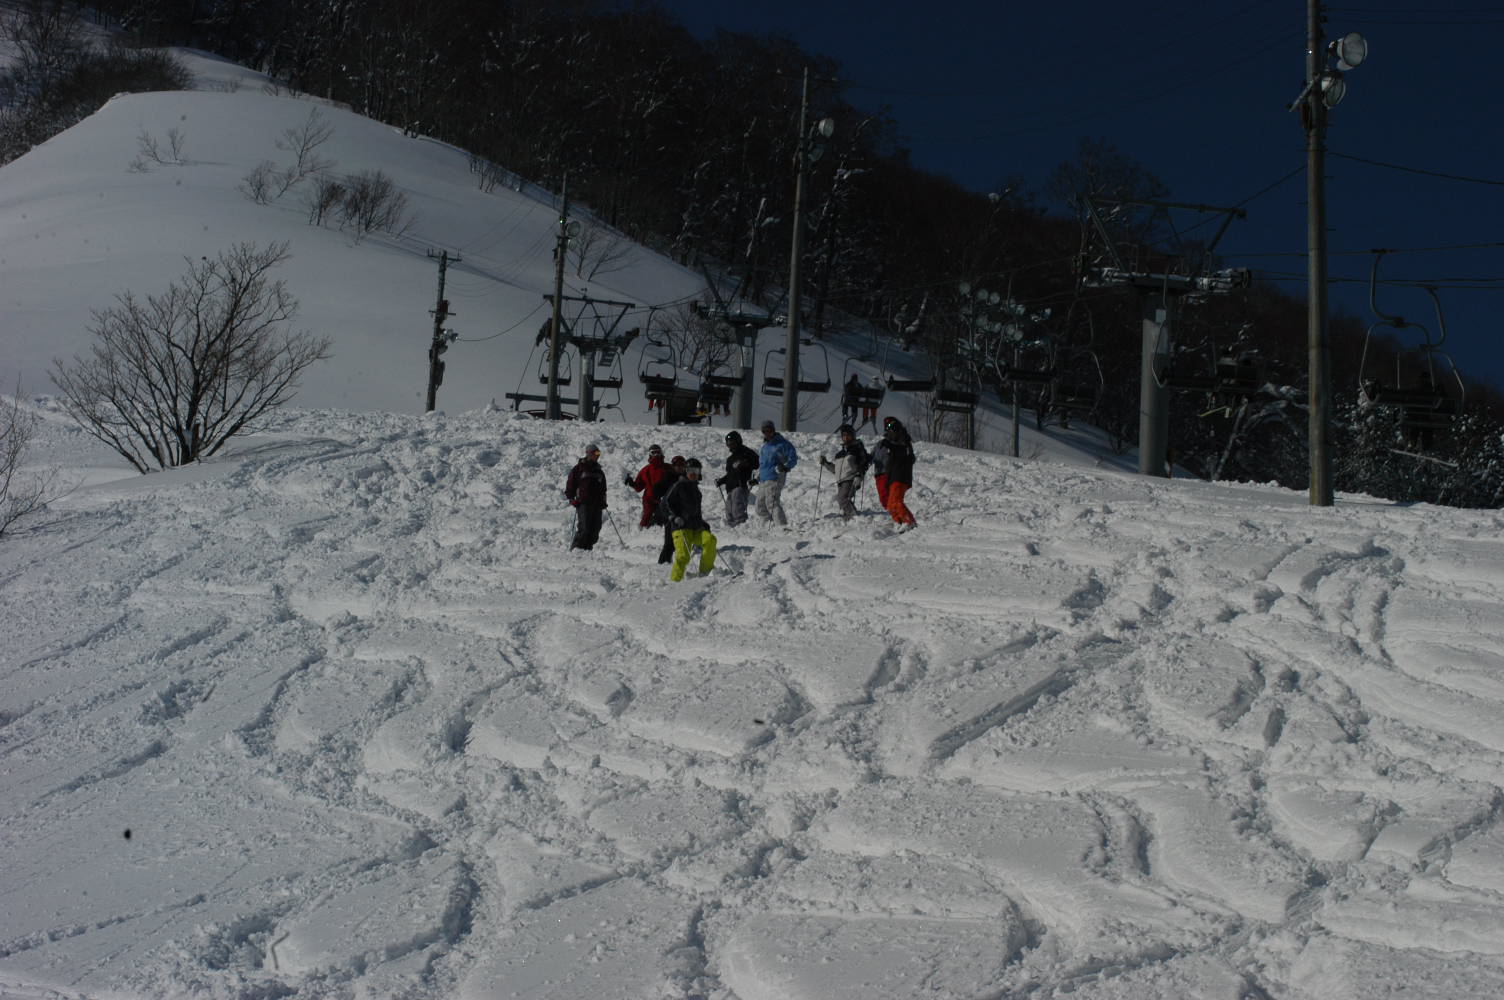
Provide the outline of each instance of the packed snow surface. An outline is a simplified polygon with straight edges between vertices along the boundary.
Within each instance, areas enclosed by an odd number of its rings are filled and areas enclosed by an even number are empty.
[[[718,998],[812,1000],[933,997],[1480,998],[1504,995],[1504,836],[1498,780],[1504,752],[1504,546],[1499,513],[1404,507],[1346,497],[1327,510],[1283,490],[1173,481],[919,445],[914,532],[895,534],[866,486],[858,519],[841,522],[815,458],[829,437],[794,433],[804,456],[785,495],[792,525],[723,527],[716,571],[673,585],[621,477],[655,444],[720,465],[721,428],[557,424],[487,409],[425,416],[297,411],[221,459],[185,470],[85,484],[2,547],[0,994],[22,997]],[[603,445],[613,514],[595,551],[570,551],[563,476],[590,441]],[[80,433],[46,414],[39,452],[85,467]]]

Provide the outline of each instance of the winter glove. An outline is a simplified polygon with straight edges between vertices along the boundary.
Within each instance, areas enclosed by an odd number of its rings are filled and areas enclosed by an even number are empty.
[[[623,477],[623,483],[630,488],[633,484],[633,479],[630,474],[625,474]]]
[[[822,467],[833,472],[835,467],[831,461],[822,455],[820,458],[820,463]]]
[[[570,498],[568,502],[573,507],[578,507],[580,502],[576,499]]]
[[[718,478],[713,483],[718,486],[724,486],[727,482],[727,477],[723,476]]]
[[[783,462],[779,462],[774,465],[776,470],[779,475],[783,475],[788,472],[788,468]]]

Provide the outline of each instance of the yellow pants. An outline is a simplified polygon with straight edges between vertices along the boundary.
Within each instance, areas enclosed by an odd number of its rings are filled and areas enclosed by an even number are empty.
[[[713,567],[717,549],[717,538],[707,529],[680,529],[673,532],[673,540],[675,553],[669,578],[673,581],[682,581],[690,558],[690,549],[696,547],[701,549],[699,571],[702,576],[709,573]]]

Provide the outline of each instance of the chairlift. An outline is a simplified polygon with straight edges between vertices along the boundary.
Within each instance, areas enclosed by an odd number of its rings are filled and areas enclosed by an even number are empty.
[[[1000,393],[1007,383],[1034,386],[1047,386],[1055,380],[1057,372],[1055,366],[1050,363],[1044,341],[1038,339],[1017,345],[1012,352],[1014,356],[1010,361],[1001,355],[1008,353],[1000,349],[1000,356],[993,359],[992,368],[1000,384]]]
[[[672,345],[666,340],[658,340],[650,334],[645,339],[639,373],[640,380],[644,386],[646,398],[652,403],[671,397],[678,385],[678,369]]]
[[[741,373],[732,371],[729,360],[714,366],[703,375],[704,382],[712,386],[726,388],[733,390],[741,386],[743,379]]]
[[[570,349],[561,343],[557,367],[557,384],[561,386],[569,385],[572,379],[573,361]],[[540,356],[537,369],[538,379],[541,384],[547,385],[550,381],[549,351],[545,348]]]
[[[703,377],[698,389],[698,402],[700,410],[709,415],[713,415],[718,411],[724,409],[729,413],[729,408],[735,391],[732,385],[716,384],[707,376]]]
[[[762,390],[768,396],[782,396],[784,391],[787,355],[787,348],[773,348],[765,353],[763,364],[764,375]],[[797,391],[803,393],[823,393],[831,390],[831,384],[828,352],[823,344],[817,343],[810,339],[800,340],[801,347],[812,347],[819,353],[821,378],[799,378],[796,384]],[[806,370],[802,349],[799,369],[801,376]],[[779,359],[775,368],[773,361],[775,357]]]
[[[980,395],[980,386],[979,381],[973,372],[968,378],[961,378],[948,374],[935,385],[931,399],[931,409],[942,412],[956,412],[970,415],[975,412]]]
[[[1184,391],[1213,392],[1217,386],[1217,379],[1215,350],[1211,349],[1205,361],[1196,358],[1190,352],[1177,349],[1160,380],[1165,388]]]
[[[865,409],[875,410],[881,406],[886,392],[885,387],[879,379],[876,383],[863,382],[860,374],[854,366],[865,360],[858,356],[850,356],[844,364],[842,374],[842,394],[841,401],[843,412],[855,413]]]
[[[604,345],[595,353],[591,379],[592,385],[600,389],[620,389],[624,383],[621,352],[615,345]]]
[[[526,393],[521,390],[526,377],[527,366],[523,366],[523,373],[519,378],[517,390],[503,395],[512,402],[514,411],[526,412],[535,417],[544,418],[548,416],[546,406],[536,407],[523,411],[522,407],[524,403],[547,403],[548,398],[546,394],[538,393]],[[578,398],[559,397],[557,402],[562,406],[578,407]],[[564,419],[576,419],[576,414],[565,412],[561,410],[559,416]],[[543,382],[547,383],[546,351],[542,367],[544,374]],[[567,383],[561,372],[559,384],[562,385]],[[535,344],[534,353],[538,350],[540,345]],[[568,354],[562,356],[567,359]]]
[[[894,374],[888,363],[889,357],[895,347],[905,353],[909,353],[909,346],[890,337],[885,342],[880,366],[879,387],[884,393],[888,391],[922,393],[933,392],[935,381],[933,374],[923,378],[901,378]]]
[[[1431,432],[1448,427],[1463,411],[1465,388],[1460,373],[1449,354],[1441,350],[1447,335],[1442,305],[1434,287],[1423,286],[1431,297],[1436,312],[1438,336],[1433,343],[1431,333],[1425,326],[1405,320],[1402,316],[1385,314],[1376,307],[1377,267],[1384,251],[1376,251],[1370,280],[1370,308],[1378,318],[1367,330],[1359,368],[1360,401],[1366,405],[1395,407],[1401,411],[1401,423],[1404,428],[1429,436]],[[1386,326],[1396,331],[1414,329],[1421,331],[1421,342],[1396,352],[1394,376],[1385,379],[1377,360],[1370,361],[1370,351],[1376,329]]]

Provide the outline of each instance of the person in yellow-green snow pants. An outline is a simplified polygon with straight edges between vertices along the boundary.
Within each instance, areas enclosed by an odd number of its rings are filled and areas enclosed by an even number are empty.
[[[685,476],[673,484],[661,501],[664,520],[673,530],[674,555],[669,578],[675,582],[683,580],[691,555],[691,549],[699,548],[701,552],[699,570],[701,575],[708,574],[715,564],[717,540],[702,516],[700,486],[702,467],[699,459],[689,458],[685,465]]]
[[[699,573],[704,576],[711,571],[714,565],[717,548],[717,540],[715,535],[707,529],[684,529],[675,529],[673,536],[675,553],[671,568],[670,579],[677,582],[683,580],[691,555],[691,549],[698,547],[701,551],[699,566]]]

